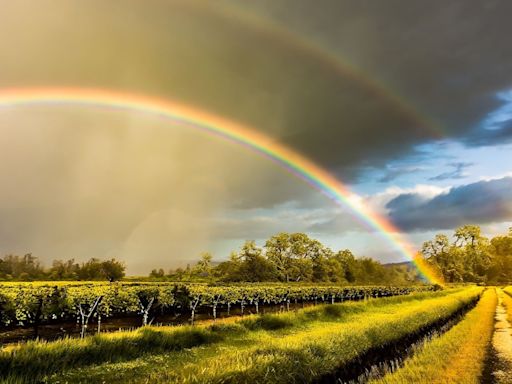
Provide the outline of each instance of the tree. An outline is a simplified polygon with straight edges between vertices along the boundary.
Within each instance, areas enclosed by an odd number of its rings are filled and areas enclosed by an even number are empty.
[[[213,275],[223,281],[230,282],[237,281],[241,281],[240,278],[241,275],[240,272],[241,265],[242,263],[237,252],[233,251],[230,255],[229,260],[220,263],[213,271]]]
[[[195,267],[195,272],[205,277],[209,275],[211,271],[211,264],[213,257],[209,252],[205,252],[201,254],[201,258],[197,263]]]
[[[242,248],[238,255],[238,259],[240,262],[238,266],[238,274],[241,281],[257,282],[260,281],[270,281],[274,279],[275,275],[275,268],[262,254],[261,248],[257,247],[254,241],[247,241]]]
[[[151,278],[155,278],[160,279],[164,277],[165,275],[165,273],[163,269],[161,268],[159,269],[153,269],[150,273],[149,277]]]
[[[30,253],[28,253],[23,256],[13,255],[8,255],[4,257],[2,262],[0,265],[0,274],[6,277],[8,275],[15,279],[28,280],[28,279],[32,280],[44,277],[44,271],[36,256],[34,256]]]
[[[450,244],[447,235],[436,235],[435,239],[424,243],[422,250],[423,257],[442,272],[445,282],[474,282],[485,283],[490,281],[505,282],[511,277],[512,267],[512,260],[508,260],[508,236],[498,236],[490,240],[482,235],[480,227],[473,225],[464,225],[454,231],[454,241]]]
[[[313,259],[320,256],[323,247],[318,241],[310,239],[306,234],[300,233],[295,233],[291,234],[285,233],[281,233],[271,237],[265,244],[266,255],[268,259],[274,266],[278,274],[279,280],[289,282],[290,280],[297,281],[311,281],[313,274]]]
[[[489,251],[493,260],[492,266],[488,269],[487,276],[489,281],[493,281],[497,283],[506,283],[512,280],[512,228],[507,235],[494,237],[490,242],[490,247]]]
[[[106,279],[111,282],[119,280],[124,277],[125,273],[125,267],[124,263],[120,262],[113,258],[109,260],[101,262],[100,259],[92,258],[80,266],[77,271],[77,275],[80,280],[99,280]]]
[[[54,280],[72,280],[77,278],[77,272],[79,268],[78,264],[74,262],[74,259],[64,261],[62,260],[54,260],[51,267],[49,271],[49,277]]]
[[[354,283],[356,281],[357,273],[357,265],[355,257],[350,250],[346,249],[347,250],[340,251],[332,257],[338,262],[341,267],[342,275],[345,280],[350,283]]]
[[[279,280],[289,282],[292,267],[291,254],[290,235],[286,233],[280,233],[270,238],[265,244],[266,254],[267,258],[273,265],[277,272],[277,276]]]
[[[461,246],[468,245],[475,246],[476,242],[481,238],[481,230],[479,226],[473,225],[464,225],[464,226],[457,228],[455,231],[454,237],[456,238],[455,245]]]
[[[86,262],[81,264],[80,268],[78,269],[77,273],[79,280],[99,280],[103,278],[102,268],[101,261],[96,258],[92,258]]]
[[[184,269],[180,267],[177,267],[173,273],[170,272],[169,274],[170,276],[174,276],[178,281],[180,281],[184,279],[186,274]]]
[[[107,280],[111,282],[116,281],[122,279],[125,275],[125,271],[126,267],[125,267],[124,263],[120,262],[113,258],[112,259],[105,261],[101,263],[101,270],[103,275]]]

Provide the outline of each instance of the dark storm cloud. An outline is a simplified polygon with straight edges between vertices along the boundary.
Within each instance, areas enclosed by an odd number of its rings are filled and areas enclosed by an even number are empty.
[[[512,177],[505,178],[487,181],[482,181],[450,189],[448,192],[432,198],[427,198],[418,194],[402,194],[390,201],[387,206],[391,220],[405,231],[448,229],[461,225],[471,223],[478,224],[492,223],[512,220]]]
[[[500,104],[492,95],[512,83],[512,54],[505,36],[512,35],[508,16],[512,11],[512,3],[507,1],[485,2],[453,0],[431,3],[403,1],[375,2],[327,1],[290,1],[226,5],[228,11],[202,3],[153,1],[116,3],[99,1],[43,1],[32,4],[10,2],[2,11],[0,29],[2,38],[0,86],[12,86],[54,83],[88,86],[102,86],[173,97],[249,124],[310,156],[348,181],[354,180],[363,166],[382,167],[388,160],[413,151],[413,147],[440,134],[462,138],[469,128]],[[257,20],[238,16],[244,13],[274,21],[283,28],[316,41],[327,51],[360,68],[367,78],[375,78],[411,108],[421,112],[406,113],[388,98],[341,71],[319,54],[306,49]]]
[[[472,145],[500,144],[502,140],[510,139],[510,131],[481,132],[470,140],[466,135],[474,135],[473,130],[488,114],[504,104],[495,96],[499,92],[512,88],[512,54],[507,37],[512,34],[512,28],[508,16],[512,11],[512,3],[508,1],[490,1],[486,2],[459,0],[424,2],[419,1],[395,0],[380,2],[363,2],[328,0],[313,3],[306,1],[269,1],[245,3],[260,13],[316,42],[327,50],[347,60],[369,76],[380,81],[396,96],[425,119],[430,120],[429,127],[421,127],[427,130],[433,128],[442,136],[455,138]],[[326,114],[319,125],[325,134],[315,138],[316,130],[295,139],[302,148],[317,146],[312,152],[335,153],[339,157],[325,162],[381,164],[386,157],[399,155],[424,139],[425,132],[411,121],[397,121],[390,118],[389,107],[384,113],[368,107],[366,111],[352,111],[348,108],[342,112],[355,122],[356,131],[344,130],[342,124],[336,125],[336,114]],[[297,121],[308,121],[309,112],[298,111]],[[362,120],[360,114],[365,112],[371,114]],[[337,145],[343,150],[334,150]]]
[[[489,129],[480,129],[476,130],[467,136],[463,141],[466,145],[474,147],[486,146],[503,145],[508,144],[512,142],[512,120],[510,120],[501,125],[499,129],[487,130]]]
[[[447,165],[454,168],[452,171],[445,172],[438,175],[430,178],[429,180],[433,181],[437,181],[452,180],[461,179],[467,177],[465,170],[470,167],[474,165],[473,163],[461,162],[454,162]]]

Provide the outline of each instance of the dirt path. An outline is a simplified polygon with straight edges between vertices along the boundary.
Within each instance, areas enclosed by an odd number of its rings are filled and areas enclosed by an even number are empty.
[[[503,297],[505,294],[501,289],[497,289],[498,299],[498,304],[496,310],[495,320],[496,320],[494,333],[492,341],[492,345],[495,356],[493,367],[492,375],[495,383],[503,384],[508,383],[512,383],[512,326],[507,317],[507,310],[503,303]]]

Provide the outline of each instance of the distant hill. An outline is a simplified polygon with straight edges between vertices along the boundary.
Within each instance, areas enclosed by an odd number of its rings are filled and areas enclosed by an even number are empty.
[[[408,268],[409,269],[415,268],[415,267],[412,261],[403,261],[405,262],[389,263],[383,264],[384,267],[398,267],[403,266]]]
[[[407,275],[408,280],[413,281],[419,281],[426,282],[426,279],[420,275],[419,275],[418,271],[416,267],[412,261],[403,261],[405,262],[389,263],[383,264],[383,267],[396,269],[401,271],[405,274]]]

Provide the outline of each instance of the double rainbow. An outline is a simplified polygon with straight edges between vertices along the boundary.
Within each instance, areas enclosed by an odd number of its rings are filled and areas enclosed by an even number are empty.
[[[107,107],[115,109],[135,111],[160,116],[179,124],[221,137],[246,147],[268,158],[321,192],[340,206],[349,207],[362,222],[379,233],[390,244],[408,259],[413,261],[420,273],[432,283],[442,283],[442,279],[417,253],[412,245],[401,235],[400,231],[385,217],[373,211],[361,202],[361,198],[352,192],[342,183],[321,167],[302,155],[269,137],[250,128],[192,107],[172,101],[144,96],[101,89],[79,88],[13,88],[0,90],[0,107],[39,105],[78,105]]]

